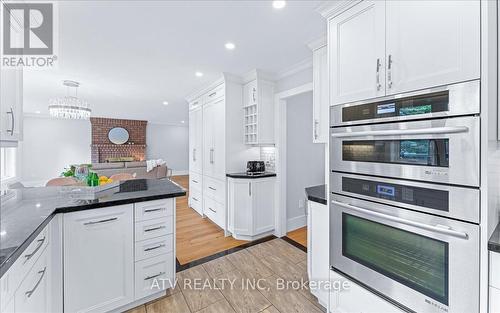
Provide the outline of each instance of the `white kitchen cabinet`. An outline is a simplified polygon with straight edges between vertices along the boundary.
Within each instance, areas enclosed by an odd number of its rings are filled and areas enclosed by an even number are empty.
[[[224,114],[225,106],[223,97],[203,106],[203,158],[203,175],[220,179],[225,179],[225,119],[225,112]]]
[[[243,86],[243,99],[244,121],[244,142],[248,145],[267,145],[274,144],[274,83],[260,78],[258,72],[255,73],[256,77],[252,80]]]
[[[338,104],[362,100],[466,81],[480,78],[480,1],[363,1],[329,20],[330,104]]]
[[[228,226],[229,230],[236,239],[247,240],[254,240],[269,234],[275,229],[274,210],[274,201],[275,177],[268,177],[266,178],[254,178],[250,179],[234,178],[228,178],[228,219],[229,221]]]
[[[189,167],[190,171],[201,174],[203,166],[202,162],[203,140],[203,135],[202,116],[203,112],[200,106],[189,112]]]
[[[491,251],[489,253],[489,313],[500,313],[500,253]]]
[[[387,68],[387,94],[394,94],[470,80],[480,78],[480,1],[463,1],[386,1],[386,46]]]
[[[319,46],[314,46],[313,49],[313,135],[313,143],[328,143],[329,123],[329,105],[328,62],[328,53],[326,43],[324,40]]]
[[[134,213],[133,204],[110,207],[64,214],[64,308],[66,312],[106,312],[120,307],[134,301]]]
[[[489,313],[500,313],[500,289],[495,288],[490,286],[489,289]]]
[[[308,200],[307,228],[308,248],[307,254],[308,260],[308,273],[309,281],[328,281],[330,269],[329,262],[329,251],[330,247],[329,242],[329,209],[327,205]],[[311,293],[317,297],[320,304],[327,308],[328,303],[329,291],[323,288],[324,289],[311,289]]]
[[[0,136],[1,146],[6,146],[15,145],[18,141],[22,140],[23,118],[22,119],[23,107],[23,73],[22,68],[2,68],[0,71]]]
[[[364,1],[330,20],[329,25],[330,81],[330,104],[338,104],[385,95],[385,1]]]

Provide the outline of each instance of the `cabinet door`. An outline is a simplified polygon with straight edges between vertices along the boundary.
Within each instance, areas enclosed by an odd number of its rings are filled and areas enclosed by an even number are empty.
[[[256,235],[273,230],[275,225],[274,214],[274,192],[275,182],[274,178],[269,180],[258,181],[256,180],[251,182],[251,186],[250,190],[252,201],[254,216],[254,235]]]
[[[328,76],[327,47],[325,46],[314,51],[313,52],[313,143],[327,143],[328,139],[329,124],[328,83]]]
[[[253,236],[252,207],[251,182],[248,180],[243,180],[233,179],[229,184],[229,205],[230,231],[237,235],[246,235]]]
[[[213,104],[208,104],[203,107],[203,117],[202,121],[203,135],[202,161],[203,165],[202,170],[203,175],[213,176],[213,155],[214,125],[214,120]]]
[[[66,312],[107,312],[134,301],[134,269],[133,204],[64,214],[64,306]]]
[[[45,250],[27,275],[17,291],[15,297],[15,312],[22,313],[26,312],[33,313],[41,313],[52,312],[50,305],[51,301],[51,295],[50,280],[52,276],[51,268],[49,265],[49,251]]]
[[[190,161],[189,165],[190,167],[190,171],[202,174],[202,167],[203,131],[203,127],[202,112],[201,107],[189,112],[189,155]]]
[[[387,94],[393,94],[480,78],[480,1],[465,1],[387,1],[387,53]]]
[[[327,281],[329,276],[329,236],[324,234],[329,234],[329,210],[327,206],[315,202],[309,201],[308,232],[308,249],[310,268],[309,275],[309,279],[315,281]],[[322,305],[326,306],[328,302],[328,290],[324,289],[318,289],[313,292]]]
[[[384,67],[385,57],[385,1],[363,1],[351,9],[337,16],[329,21],[330,69],[330,83],[331,89],[330,100],[331,104],[345,103],[385,95],[385,85],[384,81],[385,73]]]
[[[212,161],[213,170],[212,175],[213,177],[225,180],[226,176],[225,165],[225,121],[225,102],[224,98],[223,98],[211,104],[212,116],[213,120],[212,121],[213,132]]]
[[[15,141],[21,140],[22,124],[23,89],[23,73],[21,68],[17,68],[13,69],[9,68],[2,68],[0,71],[0,128],[0,140]]]

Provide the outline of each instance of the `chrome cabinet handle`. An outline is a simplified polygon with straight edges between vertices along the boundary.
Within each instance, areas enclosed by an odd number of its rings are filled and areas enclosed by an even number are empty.
[[[193,179],[192,182],[194,183],[198,183],[198,181]]]
[[[464,126],[458,126],[456,127],[442,127],[419,129],[410,129],[392,130],[370,131],[365,131],[345,133],[335,133],[331,134],[331,137],[336,138],[367,137],[368,136],[394,136],[417,135],[424,135],[449,134],[469,132],[469,128]]]
[[[256,88],[254,86],[253,88],[253,96],[252,94],[253,98],[253,103],[257,102],[256,101],[256,94],[255,96],[256,92]]]
[[[393,59],[392,61],[392,56],[393,55],[389,54],[388,59],[388,75],[387,73],[388,81],[388,88],[391,88],[393,83],[392,82],[392,65]]]
[[[13,107],[10,107],[10,111],[6,112],[6,113],[11,115],[11,129],[6,131],[8,132],[6,133],[10,133],[12,135],[14,134],[15,124],[15,119]]]
[[[148,276],[145,278],[143,279],[146,281],[160,276],[165,274],[165,272],[161,272],[157,274],[156,275]]]
[[[209,206],[209,210],[215,213],[216,213],[216,210],[215,210],[210,207]]]
[[[31,259],[40,249],[43,245],[44,241],[45,241],[46,237],[43,237],[43,238],[36,241],[39,243],[32,253],[24,255],[24,257],[27,259],[23,262],[25,263]]]
[[[319,122],[316,118],[314,121],[314,137],[316,141],[318,138],[318,126]]]
[[[210,98],[216,95],[217,93],[218,92],[214,92],[208,95],[210,96],[207,97],[211,97]]]
[[[196,150],[197,149],[193,148],[193,157],[192,158],[195,163],[196,160]]]
[[[84,223],[84,225],[93,225],[102,223],[114,221],[119,219],[116,217],[113,218],[110,218],[97,221],[92,221]]]
[[[251,182],[248,183],[249,189],[249,195],[251,198],[252,194]]]
[[[149,213],[159,211],[163,211],[166,209],[162,207],[163,208],[149,209],[144,210],[145,213]]]
[[[435,232],[463,239],[468,239],[469,237],[467,233],[454,230],[451,228],[446,228],[441,225],[431,225],[419,222],[409,220],[398,217],[385,214],[373,211],[348,204],[333,200],[331,202],[335,205],[355,211],[368,215],[395,222],[418,228]]]
[[[210,151],[210,163],[213,164],[214,164],[214,148],[211,148]]]
[[[192,199],[198,202],[199,200],[197,198],[193,197],[192,198]]]
[[[382,84],[381,86],[380,79],[380,69],[381,65],[380,58],[377,58],[376,63],[376,85],[377,91],[380,91]]]
[[[162,244],[152,247],[144,249],[144,252],[148,252],[154,250],[164,247],[165,247],[165,244]]]
[[[40,271],[38,271],[38,274],[42,274],[41,275],[39,279],[35,285],[32,289],[26,292],[25,291],[25,295],[29,298],[31,297],[38,287],[43,279],[45,275],[46,271],[46,267],[44,267],[44,269]]]
[[[149,229],[145,229],[144,232],[149,232],[158,230],[166,228],[166,226],[160,226],[158,227],[151,228]]]
[[[214,188],[210,186],[208,188],[214,191],[216,191],[216,188]]]

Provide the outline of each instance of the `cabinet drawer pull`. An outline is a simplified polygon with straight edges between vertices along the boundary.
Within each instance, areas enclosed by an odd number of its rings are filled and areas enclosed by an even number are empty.
[[[158,227],[151,228],[149,229],[145,229],[144,232],[149,232],[158,230],[166,228],[166,226],[160,226]]]
[[[214,92],[208,95],[210,96],[207,97],[212,97],[216,95],[217,93],[218,92]]]
[[[392,88],[393,83],[392,80],[392,65],[393,61],[392,59],[392,55],[389,54],[388,59],[388,71],[387,75],[388,81],[388,87],[391,88]]]
[[[193,183],[198,183],[198,181],[196,180],[192,180]]]
[[[6,131],[8,132],[6,133],[10,133],[12,135],[14,134],[15,122],[14,112],[13,107],[10,107],[10,111],[6,112],[6,113],[11,115],[11,129]]]
[[[149,213],[159,211],[163,211],[166,209],[162,207],[163,208],[149,209],[144,210],[145,213]]]
[[[198,202],[199,200],[197,198],[193,197],[192,198],[192,199]]]
[[[165,244],[162,244],[152,247],[144,249],[144,252],[148,252],[154,250],[164,247],[165,247]]]
[[[29,298],[31,297],[38,287],[43,279],[45,275],[46,271],[46,266],[43,270],[39,271],[38,270],[38,274],[42,274],[41,275],[39,279],[33,288],[29,291],[25,292],[25,295]]]
[[[27,259],[23,262],[25,263],[31,259],[39,250],[43,245],[44,242],[46,238],[44,236],[43,238],[36,241],[39,243],[32,253],[28,254],[27,253],[24,257]]]
[[[84,223],[84,225],[91,225],[103,223],[108,222],[114,221],[119,219],[116,217],[113,218],[110,218],[97,221],[92,221]]]
[[[207,187],[210,189],[214,191],[216,191],[216,188],[211,187]]]
[[[209,206],[209,210],[215,213],[216,213],[216,210],[215,210],[210,207]]]
[[[149,276],[148,276],[145,278],[143,279],[146,281],[160,276],[166,274],[166,272],[161,272],[155,275]]]

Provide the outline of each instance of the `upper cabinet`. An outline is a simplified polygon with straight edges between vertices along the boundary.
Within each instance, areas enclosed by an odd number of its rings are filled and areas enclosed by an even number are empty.
[[[338,104],[385,95],[385,3],[381,1],[364,1],[329,21],[329,33],[331,104]]]
[[[23,101],[23,73],[21,68],[2,68],[0,71],[0,141],[2,146],[11,145],[22,139],[22,123]]]
[[[455,83],[480,78],[480,1],[364,1],[329,20],[330,68],[331,87],[330,104],[339,104]]]
[[[256,78],[246,83],[243,87],[244,125],[244,143],[248,145],[274,145],[274,83],[270,81],[259,78],[257,72]]]
[[[313,132],[312,134],[314,143],[327,143],[328,139],[329,126],[328,79],[328,54],[326,42],[326,38],[321,38],[321,39],[310,44],[309,45],[313,53],[313,128]]]

